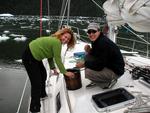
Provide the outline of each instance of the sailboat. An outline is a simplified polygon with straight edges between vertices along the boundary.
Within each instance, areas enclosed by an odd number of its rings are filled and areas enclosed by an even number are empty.
[[[150,67],[149,50],[143,52],[145,56],[141,55],[142,51],[135,48],[136,41],[132,40],[133,45],[131,49],[127,46],[121,46],[118,40],[119,38],[118,31],[121,26],[125,28],[125,32],[130,33],[139,38],[140,42],[145,43],[149,49],[149,42],[144,38],[140,35],[137,34],[137,32],[145,33],[150,32],[150,14],[149,16],[150,8],[150,0],[106,0],[102,7],[97,4],[94,0],[90,0],[94,5],[100,7],[100,9],[103,9],[107,16],[106,17],[108,23],[109,29],[108,35],[114,42],[119,43],[119,47],[120,47],[126,63],[126,70],[124,74],[112,88],[108,89],[102,89],[98,86],[91,88],[85,88],[91,82],[84,77],[84,68],[79,70],[75,70],[74,67],[77,61],[82,59],[82,54],[84,51],[84,47],[88,42],[83,41],[79,28],[69,25],[68,20],[66,26],[76,30],[77,39],[77,43],[74,49],[70,51],[66,51],[66,46],[63,46],[62,51],[62,59],[67,69],[73,69],[78,76],[78,78],[74,81],[78,83],[71,87],[62,73],[58,76],[50,74],[50,69],[46,58],[43,61],[44,65],[47,70],[47,82],[46,80],[47,85],[46,90],[48,94],[48,98],[44,100],[41,100],[41,113],[150,113],[150,78],[149,65]],[[27,102],[20,101],[17,113],[22,113],[21,109],[24,103],[26,103],[25,107],[27,108],[25,112],[30,113],[29,108],[30,99],[29,95],[25,93],[20,97],[23,99],[25,94],[29,97]],[[64,12],[62,11],[62,17],[58,28],[63,25],[63,18],[68,5],[67,21],[69,18],[69,8],[70,0],[67,0],[64,6]],[[26,90],[28,78],[27,80],[24,89]],[[82,32],[86,33],[86,27]],[[130,40],[125,39],[129,42]],[[40,25],[42,26],[42,22]]]
[[[150,61],[148,52],[145,57],[139,54],[141,51],[135,51],[135,41],[133,48],[129,51],[125,50],[121,50],[123,55],[126,62],[126,70],[123,76],[118,80],[117,84],[110,89],[102,89],[98,87],[91,88],[89,89],[85,86],[91,82],[89,80],[85,79],[84,74],[84,69],[76,70],[80,77],[78,81],[78,85],[73,87],[69,86],[66,80],[63,75],[56,76],[52,76],[47,80],[48,84],[47,90],[50,95],[48,99],[41,102],[42,104],[42,109],[41,113],[150,113],[150,102],[149,104],[150,97],[150,73],[149,69]],[[108,23],[109,29],[109,36],[113,41],[117,43],[117,33],[118,27],[122,26],[130,32],[137,36],[141,41],[149,45],[149,42],[140,36],[135,33],[138,32],[150,32],[150,14],[149,16],[150,8],[150,0],[132,0],[134,1],[126,0],[121,1],[119,0],[107,0],[103,5],[104,12],[107,14],[106,18]],[[65,46],[63,49],[62,56],[64,61],[65,67],[69,69],[74,67],[76,62],[79,60],[82,55],[83,49],[86,42],[82,41],[81,37],[77,39],[77,43],[75,49],[71,51],[66,52]],[[98,4],[93,0],[91,1],[98,6]],[[48,65],[45,60],[45,67],[49,66]]]

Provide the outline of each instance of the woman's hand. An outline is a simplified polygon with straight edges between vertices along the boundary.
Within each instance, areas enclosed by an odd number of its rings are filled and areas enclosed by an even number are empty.
[[[58,75],[59,74],[56,68],[54,70],[53,68],[53,73],[51,74],[55,75]]]
[[[74,76],[75,76],[73,72],[67,72],[63,75],[70,77],[70,78],[74,78]]]
[[[84,61],[77,61],[76,66],[78,68],[83,68],[84,66]]]

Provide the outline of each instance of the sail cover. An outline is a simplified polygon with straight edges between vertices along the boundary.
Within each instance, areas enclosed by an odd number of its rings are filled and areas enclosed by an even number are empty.
[[[107,0],[103,5],[104,10],[107,15],[106,17],[109,25],[109,23],[115,25],[121,25],[127,23],[130,27],[136,31],[143,32],[150,32],[150,0]]]

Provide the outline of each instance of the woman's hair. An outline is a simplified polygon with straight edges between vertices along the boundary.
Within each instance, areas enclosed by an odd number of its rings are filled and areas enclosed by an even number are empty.
[[[74,47],[76,42],[76,41],[73,31],[69,28],[64,28],[59,30],[53,34],[51,35],[57,37],[59,40],[63,34],[68,33],[71,35],[71,39],[70,40],[67,44],[67,48],[69,49]]]

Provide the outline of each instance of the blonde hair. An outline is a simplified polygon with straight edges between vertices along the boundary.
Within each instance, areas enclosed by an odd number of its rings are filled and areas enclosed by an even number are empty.
[[[63,34],[68,33],[71,35],[71,39],[70,40],[67,44],[67,48],[70,49],[74,47],[76,42],[76,41],[73,31],[69,28],[64,28],[59,30],[53,34],[51,35],[57,37],[59,40]]]

